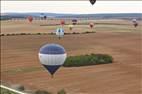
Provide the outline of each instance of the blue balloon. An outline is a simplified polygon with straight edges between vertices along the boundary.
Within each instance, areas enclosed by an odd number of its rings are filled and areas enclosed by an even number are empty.
[[[64,32],[64,29],[62,28],[58,28],[57,27],[56,32]]]
[[[52,76],[53,76],[56,71],[63,65],[67,56],[66,53],[65,49],[60,45],[56,44],[47,44],[45,45],[40,48],[39,55],[39,59],[42,65],[49,71]]]
[[[73,19],[72,22],[73,25],[76,25],[77,23],[77,19]]]

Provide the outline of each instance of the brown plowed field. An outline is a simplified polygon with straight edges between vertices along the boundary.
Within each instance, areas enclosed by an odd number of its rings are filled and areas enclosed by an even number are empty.
[[[142,94],[141,90],[142,88],[140,84],[142,79],[141,75],[142,51],[142,34],[140,31],[132,32],[98,32],[96,33],[86,34],[66,35],[63,39],[59,40],[55,35],[29,35],[7,36],[1,36],[1,74],[2,80],[8,83],[17,84],[21,84],[25,86],[30,89],[42,89],[50,91],[54,93],[64,88],[69,94]],[[82,54],[97,53],[108,54],[112,55],[114,59],[114,63],[110,64],[98,65],[82,67],[76,67],[68,68],[62,67],[58,70],[52,79],[49,74],[42,66],[39,62],[38,57],[38,52],[40,47],[47,43],[56,43],[60,44],[64,46],[67,52],[68,56],[80,55]]]

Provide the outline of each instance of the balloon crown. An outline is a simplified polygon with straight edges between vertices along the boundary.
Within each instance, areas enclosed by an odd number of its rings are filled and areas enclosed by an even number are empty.
[[[92,5],[94,5],[96,1],[97,0],[89,0]]]

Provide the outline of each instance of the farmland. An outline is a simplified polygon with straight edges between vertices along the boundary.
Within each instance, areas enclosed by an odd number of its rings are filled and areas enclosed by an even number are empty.
[[[54,93],[62,89],[64,89],[69,94],[130,94],[140,94],[142,89],[140,85],[141,79],[141,68],[142,58],[141,60],[142,52],[142,48],[141,44],[142,38],[142,23],[140,20],[139,23],[140,25],[135,29],[130,21],[113,19],[111,20],[90,20],[96,23],[93,29],[96,33],[91,33],[83,34],[81,33],[88,31],[92,32],[87,23],[91,22],[88,20],[80,20],[79,23],[86,23],[84,24],[80,24],[75,26],[71,32],[68,28],[68,24],[64,26],[65,32],[71,33],[74,32],[78,32],[82,34],[71,34],[66,35],[60,40],[54,35],[27,35],[1,36],[1,77],[4,82],[11,84],[19,84],[23,85],[27,88],[33,90],[41,89],[49,91]],[[114,62],[111,64],[106,64],[89,66],[77,67],[71,67],[69,68],[65,67],[61,67],[52,79],[49,74],[42,66],[39,62],[38,57],[38,52],[40,47],[47,43],[57,43],[63,46],[66,50],[68,56],[73,56],[89,54],[93,53],[96,54],[109,54],[114,58]],[[22,20],[12,21],[1,21],[1,34],[24,33],[50,33],[55,31],[57,27],[60,27],[60,25],[47,25],[51,23],[53,24],[60,22],[55,20],[47,21],[42,21],[37,20],[30,23],[26,20]],[[71,23],[68,20],[66,24]]]

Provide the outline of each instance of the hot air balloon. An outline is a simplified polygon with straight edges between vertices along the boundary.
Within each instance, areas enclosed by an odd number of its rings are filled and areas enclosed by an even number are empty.
[[[137,20],[136,19],[132,19],[132,22],[137,22]]]
[[[137,28],[138,24],[136,19],[132,19],[132,21],[135,28],[136,26]]]
[[[94,5],[96,1],[97,0],[89,0],[92,5]]]
[[[73,25],[76,25],[77,23],[77,19],[73,19],[72,22]]]
[[[68,25],[69,29],[72,30],[73,29],[73,25]]]
[[[65,21],[63,20],[61,20],[60,24],[63,26],[65,23]]]
[[[89,25],[91,29],[94,27],[94,23],[90,23]]]
[[[44,16],[44,20],[48,19],[47,18],[47,16]]]
[[[57,35],[59,39],[64,36],[64,30],[61,28],[57,28],[56,31],[56,35]]]
[[[43,20],[44,18],[44,13],[41,13],[40,15],[40,19]]]
[[[64,47],[60,46],[62,45],[56,44],[47,44],[43,46],[40,48],[39,54],[39,58],[40,62],[48,71],[51,75],[53,78],[54,73],[63,65],[66,59],[67,55],[65,50]]]
[[[134,27],[137,27],[138,25],[138,23],[134,23]]]
[[[29,22],[32,22],[33,21],[33,17],[31,16],[26,17],[28,18]]]

